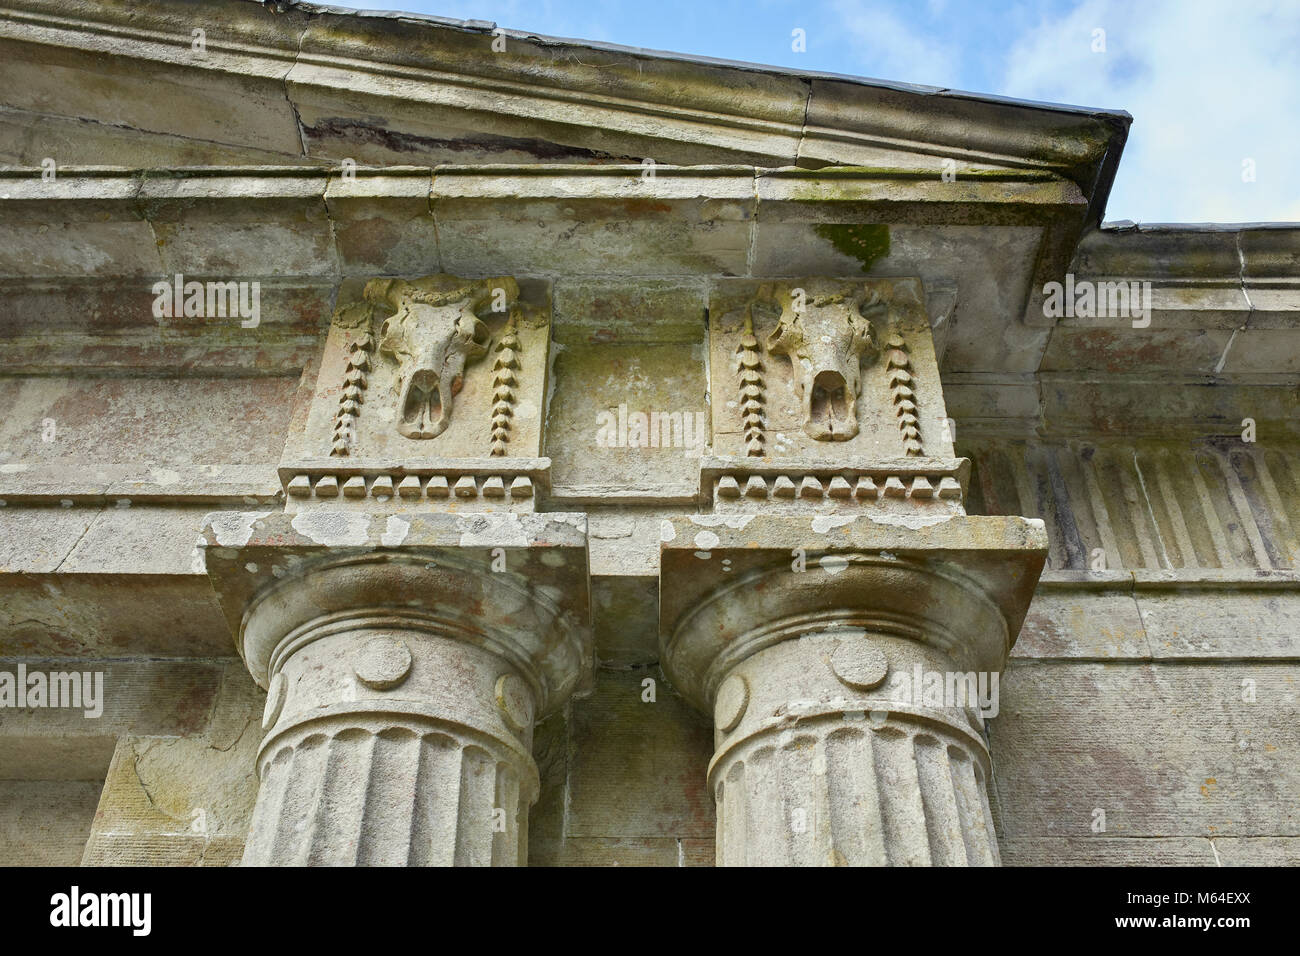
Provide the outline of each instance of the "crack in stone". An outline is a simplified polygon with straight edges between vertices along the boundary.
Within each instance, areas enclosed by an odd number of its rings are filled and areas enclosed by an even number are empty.
[[[813,85],[811,81],[808,81],[808,91],[805,101],[802,121],[794,158],[794,164],[797,168],[803,158],[803,148],[808,128],[808,117],[810,113],[811,103],[813,96]]]
[[[308,151],[305,130],[298,108],[289,91],[288,82],[288,77],[297,66],[301,57],[303,41],[311,25],[310,16],[298,38],[297,45],[293,59],[282,78],[282,83],[286,100],[291,109],[299,136],[300,149],[303,158],[308,158]]]
[[[1220,374],[1225,366],[1229,352],[1239,332],[1243,331],[1247,328],[1253,311],[1253,307],[1246,284],[1244,253],[1241,246],[1241,233],[1239,230],[1235,236],[1235,244],[1239,265],[1238,280],[1248,307],[1246,316],[1239,327],[1234,328],[1214,369],[1214,375]]]
[[[158,806],[148,786],[144,781],[139,769],[140,760],[152,749],[152,744],[142,752],[136,749],[135,744],[131,744],[132,752],[132,769],[141,790],[145,795],[151,809],[160,814],[176,822],[177,818],[163,810]]]
[[[238,735],[235,738],[228,746],[224,747],[217,746],[212,743],[208,744],[209,749],[222,753],[228,753],[236,747],[253,724],[256,718],[251,714],[246,720]]]
[[[758,184],[759,178],[759,170],[755,166],[751,185],[752,195],[754,202],[753,212],[749,224],[749,239],[747,251],[746,274],[754,276],[754,265],[756,256],[757,222],[760,204]]]
[[[98,510],[90,519],[85,527],[76,540],[56,566],[51,573],[56,575],[80,544],[99,517],[108,509],[106,507]]]

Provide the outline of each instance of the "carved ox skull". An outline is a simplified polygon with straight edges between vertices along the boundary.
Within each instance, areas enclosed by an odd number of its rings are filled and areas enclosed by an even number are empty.
[[[794,388],[801,401],[801,425],[806,434],[819,441],[848,441],[860,431],[855,407],[861,389],[860,366],[864,355],[875,355],[877,349],[870,318],[886,313],[887,307],[874,290],[856,297],[839,293],[805,296],[798,290],[793,290],[797,295],[784,295],[778,324],[766,341],[768,352],[790,357]]]
[[[433,439],[446,430],[450,422],[455,396],[461,391],[465,366],[486,353],[491,333],[478,316],[492,307],[494,294],[513,301],[518,292],[512,280],[488,280],[470,283],[438,277],[433,281],[375,280],[366,285],[365,296],[371,303],[389,308],[394,313],[381,321],[377,334],[378,349],[397,362],[397,431],[409,439]]]

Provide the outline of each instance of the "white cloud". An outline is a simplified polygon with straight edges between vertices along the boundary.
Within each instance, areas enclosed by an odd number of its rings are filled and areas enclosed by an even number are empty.
[[[914,18],[904,19],[878,4],[866,9],[861,3],[850,0],[837,0],[831,5],[838,18],[835,27],[844,29],[851,39],[856,61],[867,75],[873,78],[936,86],[959,86],[960,45],[924,32]]]
[[[1048,20],[1017,38],[1008,55],[1002,91],[1008,96],[1128,110],[1135,117],[1106,216],[1153,222],[1300,220],[1300,0],[1235,0],[1154,0],[1136,5],[1129,0],[1086,0],[1066,15]],[[1105,30],[1105,53],[1092,52],[1093,30]],[[1242,182],[1243,161],[1254,160],[1256,182]]]

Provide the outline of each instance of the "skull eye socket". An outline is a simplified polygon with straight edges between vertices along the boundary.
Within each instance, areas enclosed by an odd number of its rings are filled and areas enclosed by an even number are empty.
[[[788,353],[794,344],[793,330],[784,322],[780,322],[768,337],[767,343],[769,351],[780,353]]]
[[[486,349],[491,335],[486,325],[475,316],[462,316],[457,322],[456,329],[457,335],[461,342],[478,350]]]

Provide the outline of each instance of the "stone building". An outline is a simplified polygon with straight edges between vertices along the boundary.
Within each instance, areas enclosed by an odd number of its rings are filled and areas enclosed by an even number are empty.
[[[1281,864],[1300,860],[1297,693],[1300,527],[1300,226],[1101,226],[1130,116],[539,37],[467,22],[248,0],[4,0],[0,5],[0,505],[0,863],[225,864]]]

